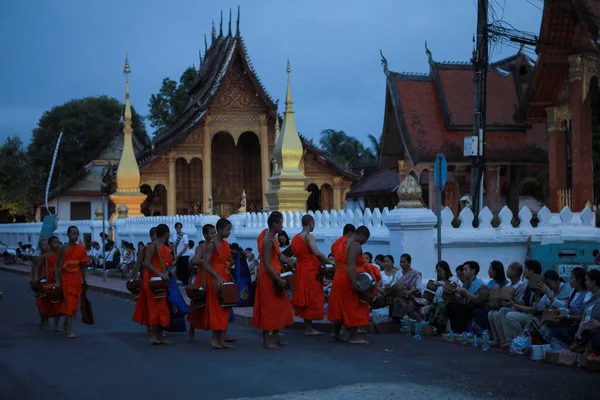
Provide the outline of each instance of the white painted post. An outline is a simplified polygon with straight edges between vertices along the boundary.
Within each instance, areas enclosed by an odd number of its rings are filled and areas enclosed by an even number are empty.
[[[423,274],[423,280],[425,283],[427,278],[434,278],[434,268],[436,264],[436,250],[434,242],[435,228],[437,219],[434,213],[429,209],[425,208],[395,208],[385,217],[384,222],[390,233],[390,253],[399,261],[400,255],[404,253],[410,254],[412,259],[412,267]]]

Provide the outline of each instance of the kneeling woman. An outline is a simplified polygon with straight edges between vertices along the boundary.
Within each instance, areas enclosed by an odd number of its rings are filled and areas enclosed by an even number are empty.
[[[411,268],[411,256],[408,254],[403,254],[400,258],[400,263],[402,274],[394,286],[398,286],[402,294],[401,296],[395,297],[390,307],[390,316],[396,320],[401,319],[406,315],[410,318],[419,321],[423,318],[419,307],[415,302],[415,298],[421,297],[420,287],[421,287],[422,276],[420,272]]]
[[[223,289],[223,284],[227,282],[234,282],[230,272],[230,264],[231,254],[230,245],[226,240],[229,236],[231,232],[231,223],[226,219],[219,219],[216,225],[216,235],[214,239],[206,242],[202,259],[202,271],[198,270],[198,274],[205,274],[206,278],[204,282],[206,289],[206,305],[199,310],[198,318],[188,319],[193,328],[213,331],[210,340],[210,342],[213,348],[217,349],[228,348],[234,347],[226,342],[226,333],[231,310],[229,307],[222,307],[219,300],[219,294]]]

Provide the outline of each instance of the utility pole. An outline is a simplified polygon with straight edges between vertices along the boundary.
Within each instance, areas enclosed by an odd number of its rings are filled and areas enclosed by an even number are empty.
[[[485,168],[486,113],[487,73],[489,60],[488,59],[488,0],[478,0],[477,36],[476,41],[476,45],[472,61],[475,74],[475,80],[473,134],[472,142],[476,143],[476,150],[468,155],[466,146],[464,154],[472,157],[471,179],[470,192],[473,212],[475,217],[474,221],[476,227],[479,224],[478,217],[483,201],[483,177]]]

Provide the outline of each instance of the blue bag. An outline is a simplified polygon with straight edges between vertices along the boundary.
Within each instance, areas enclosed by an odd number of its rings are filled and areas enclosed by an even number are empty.
[[[171,312],[172,320],[174,316],[175,317],[182,317],[190,313],[189,307],[181,294],[175,277],[171,269],[167,269],[170,279],[168,285],[168,292],[167,301],[169,305]]]
[[[236,256],[235,276],[234,277],[235,282],[238,286],[238,294],[239,300],[236,305],[238,307],[250,307],[254,305],[254,294],[252,290],[251,280],[251,276],[246,258],[242,256],[238,253]]]

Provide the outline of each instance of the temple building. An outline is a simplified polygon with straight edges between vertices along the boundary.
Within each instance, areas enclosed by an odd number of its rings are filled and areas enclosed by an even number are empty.
[[[599,87],[600,73],[600,3],[596,0],[545,0],[537,50],[538,60],[530,84],[515,115],[516,121],[546,124],[548,129],[550,208],[555,212],[567,205],[576,210],[581,210],[587,202],[600,203],[600,171],[593,169],[593,160],[600,161],[600,138],[593,149],[593,135],[598,135],[600,128],[600,91]]]
[[[230,16],[228,30],[224,35],[222,18],[218,34],[213,24],[210,46],[205,42],[205,51],[186,108],[172,125],[155,133],[151,149],[140,146],[134,139],[133,146],[140,172],[140,191],[147,196],[141,208],[142,215],[187,215],[207,212],[226,217],[238,211],[245,191],[246,211],[260,211],[268,208],[266,197],[275,162],[273,152],[277,137],[277,126],[284,122],[278,114],[278,105],[266,91],[253,67],[244,40],[239,32],[239,12],[234,35]],[[342,209],[351,185],[359,180],[359,176],[337,165],[320,149],[300,135],[302,156],[299,167],[302,175],[306,177],[304,184],[307,211]],[[102,149],[84,171],[67,184],[53,191],[51,206],[60,208],[60,219],[90,219],[102,201],[100,187],[104,166],[113,165],[110,173],[114,174],[123,148],[124,132],[118,132],[108,148]],[[114,216],[118,205],[110,203],[109,215]],[[38,211],[38,218],[43,218],[45,207],[41,206]]]
[[[398,203],[397,188],[407,174],[412,174],[423,189],[422,201],[426,207],[436,209],[436,191],[433,183],[433,164],[438,153],[443,153],[448,161],[448,176],[441,203],[458,213],[470,194],[470,181],[471,159],[464,156],[464,138],[473,135],[474,73],[471,63],[441,62],[434,61],[432,54],[426,46],[429,68],[428,74],[402,73],[390,71],[382,53],[382,61],[386,80],[385,109],[381,149],[377,171],[365,176],[348,194],[349,202],[372,208],[393,207]],[[515,212],[521,203],[530,202],[541,206],[547,196],[544,189],[548,159],[545,125],[515,122],[513,115],[527,89],[533,62],[520,51],[515,55],[491,64],[488,74],[487,101],[486,171],[484,177],[484,204],[497,213],[506,203]]]

